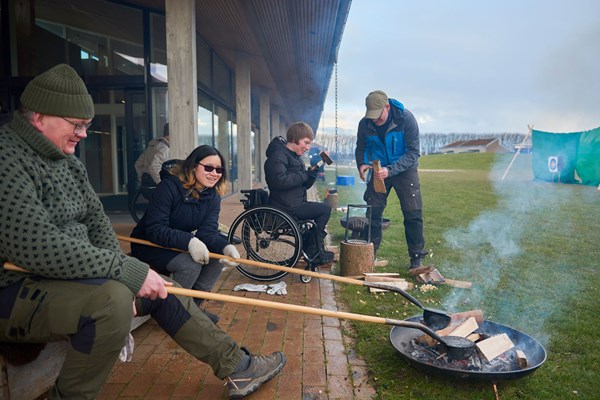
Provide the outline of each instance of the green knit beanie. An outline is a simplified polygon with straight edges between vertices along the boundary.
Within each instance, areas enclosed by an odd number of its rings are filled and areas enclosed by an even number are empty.
[[[47,115],[87,119],[92,119],[95,115],[93,101],[83,81],[72,67],[65,64],[60,64],[39,75],[29,82],[21,96],[20,100],[22,105],[33,111]]]

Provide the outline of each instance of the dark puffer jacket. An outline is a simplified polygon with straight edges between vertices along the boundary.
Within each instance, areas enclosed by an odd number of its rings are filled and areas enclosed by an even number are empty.
[[[204,190],[198,199],[192,197],[190,191],[184,188],[180,180],[169,172],[174,162],[166,162],[161,173],[161,181],[154,192],[145,214],[133,230],[131,236],[135,238],[145,239],[162,246],[187,251],[189,242],[194,236],[203,241],[211,252],[222,254],[222,250],[228,243],[226,239],[219,235],[218,224],[221,197],[217,194],[214,188]],[[137,258],[148,263],[160,272],[166,271],[166,266],[173,258],[181,253],[175,251],[132,244],[132,254]]]
[[[314,183],[316,178],[316,170],[313,174],[308,172],[302,158],[286,147],[287,141],[282,137],[276,137],[271,142],[267,148],[266,154],[267,158],[264,167],[266,180],[269,190],[269,198],[272,205],[279,208],[288,209],[292,209],[297,207],[303,203],[307,202],[307,189],[311,187]]]

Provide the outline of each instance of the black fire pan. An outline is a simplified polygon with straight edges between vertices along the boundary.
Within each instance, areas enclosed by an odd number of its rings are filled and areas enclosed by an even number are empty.
[[[412,356],[414,349],[410,341],[424,334],[420,330],[395,325],[390,331],[390,340],[395,349],[399,352],[401,357],[405,359],[414,367],[425,372],[449,378],[457,378],[470,381],[491,382],[520,378],[533,372],[543,364],[547,357],[546,350],[538,341],[524,333],[504,325],[486,320],[481,324],[478,330],[491,336],[506,333],[515,346],[513,350],[523,350],[528,360],[528,366],[522,369],[515,366],[511,370],[495,371],[487,371],[467,370],[452,366],[450,363],[446,366],[434,365],[430,362],[420,360]],[[405,320],[412,322],[419,322],[422,316],[415,316]]]

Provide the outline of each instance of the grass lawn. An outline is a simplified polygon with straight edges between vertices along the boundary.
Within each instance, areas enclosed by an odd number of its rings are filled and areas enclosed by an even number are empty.
[[[598,350],[600,325],[597,291],[600,287],[600,228],[600,192],[596,187],[555,184],[533,181],[530,155],[519,156],[504,181],[499,181],[513,155],[471,154],[431,155],[420,158],[420,176],[424,207],[426,247],[430,253],[426,263],[435,265],[446,278],[472,281],[473,289],[458,289],[441,285],[438,290],[422,292],[419,285],[410,292],[427,306],[455,312],[482,308],[486,319],[520,330],[540,341],[548,353],[548,359],[537,371],[521,379],[498,382],[499,399],[599,399],[600,358]],[[426,374],[410,366],[389,343],[390,326],[357,322],[352,322],[353,331],[346,333],[355,339],[354,350],[367,362],[378,399],[494,399],[493,382],[473,383]],[[371,295],[365,288],[349,285],[338,285],[339,300],[352,312],[401,319],[420,314],[420,310],[397,294]],[[376,272],[398,272],[407,279],[408,258],[398,198],[392,192],[384,216],[392,221],[386,230],[378,256],[389,260],[388,266]],[[365,185],[356,177],[356,168],[338,167],[338,175],[355,175],[355,186],[339,186],[339,205],[361,204]],[[333,245],[343,240],[344,231],[338,221],[344,214],[334,211],[329,224]],[[325,183],[318,183],[321,194],[335,181],[335,171],[327,170]]]

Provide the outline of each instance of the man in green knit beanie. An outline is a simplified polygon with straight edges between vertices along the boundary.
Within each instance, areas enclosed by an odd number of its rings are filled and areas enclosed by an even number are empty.
[[[182,347],[196,358],[210,365],[218,378],[227,380],[230,398],[246,396],[277,374],[285,365],[285,356],[280,351],[267,356],[252,355],[208,319],[189,297],[168,295],[166,287],[177,284],[149,269],[148,265],[123,253],[107,216],[87,177],[85,167],[74,155],[77,144],[85,137],[94,116],[94,104],[83,81],[71,67],[61,64],[34,78],[26,87],[21,97],[21,109],[14,114],[12,122],[0,128],[0,261],[13,263],[28,270],[28,274],[0,269],[0,341],[11,344],[68,341],[67,356],[57,381],[48,394],[51,399],[95,399],[125,343],[133,314],[150,316]]]

